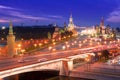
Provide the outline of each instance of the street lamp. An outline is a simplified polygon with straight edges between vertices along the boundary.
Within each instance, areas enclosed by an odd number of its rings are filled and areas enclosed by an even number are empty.
[[[83,44],[79,44],[80,49],[82,45]]]
[[[39,43],[39,47],[43,46],[41,45],[43,44]]]
[[[51,45],[48,49],[49,50],[53,49],[52,48]]]
[[[35,49],[37,46],[37,44],[34,44]]]
[[[55,47],[53,50],[52,48],[52,51],[56,51]]]
[[[63,46],[62,49],[65,50],[66,48],[67,47]]]
[[[19,49],[21,46],[21,44],[18,44]]]
[[[68,44],[68,42],[64,42],[67,44]]]
[[[66,45],[68,49],[70,46],[70,45]]]
[[[53,42],[53,46],[54,45],[57,43]]]

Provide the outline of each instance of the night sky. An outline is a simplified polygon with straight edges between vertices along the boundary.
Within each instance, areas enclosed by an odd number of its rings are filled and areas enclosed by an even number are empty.
[[[120,27],[120,0],[0,0],[0,26],[8,26],[10,19],[12,19],[13,23],[13,25],[22,25],[20,24],[27,25],[47,25],[53,23],[55,23],[61,26],[63,26],[64,21],[65,23],[66,21],[67,25],[69,20],[70,14],[72,14],[74,22],[75,25],[80,26],[92,26],[98,24],[100,24],[101,17],[104,17],[105,23],[105,25],[109,24],[110,25],[113,27]]]

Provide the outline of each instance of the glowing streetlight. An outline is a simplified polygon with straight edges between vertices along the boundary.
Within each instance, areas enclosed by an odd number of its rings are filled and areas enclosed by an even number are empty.
[[[42,46],[41,42],[40,44],[39,42],[39,46]]]
[[[61,40],[61,38],[58,39]]]
[[[100,43],[101,42],[97,42],[98,46]]]
[[[5,38],[1,38],[2,42],[4,39]]]
[[[70,36],[71,35],[67,36],[70,37]]]
[[[52,39],[52,42],[56,41],[54,40],[56,39]]]
[[[74,41],[75,45],[77,42],[78,41]]]
[[[79,47],[83,46],[81,45],[83,44],[79,44]]]
[[[68,42],[65,42],[65,44],[68,44]]]
[[[53,42],[53,46],[54,45],[57,43]]]
[[[67,48],[71,47],[69,46],[71,45],[67,45]]]
[[[34,47],[37,47],[37,44],[34,44]]]
[[[53,48],[51,46],[47,49],[51,50]]]
[[[104,44],[108,43],[106,42],[105,40]]]
[[[46,41],[43,43],[47,44],[49,42]]]
[[[4,26],[2,26],[2,30],[6,29],[6,27]]]
[[[18,44],[19,49],[21,46],[21,44]]]
[[[66,48],[67,47],[63,46],[62,49],[65,50]]]
[[[55,47],[53,50],[52,48],[52,51],[56,51]]]
[[[71,44],[74,45],[74,43]]]

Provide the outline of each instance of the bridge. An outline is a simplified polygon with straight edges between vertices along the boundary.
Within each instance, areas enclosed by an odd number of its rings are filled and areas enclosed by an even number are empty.
[[[1,64],[0,67],[0,76],[1,80],[5,78],[6,77],[19,74],[33,71],[50,70],[54,70],[59,71],[59,75],[69,76],[69,72],[74,68],[73,60],[79,58],[84,55],[92,55],[92,52],[96,52],[107,49],[112,49],[117,47],[120,45],[115,44],[113,45],[108,47],[105,45],[96,46],[92,47],[84,48],[76,48],[75,50],[75,48],[71,50],[68,50],[58,51],[47,54],[38,55],[23,57],[21,58],[25,61],[23,62],[17,62],[18,58],[13,59],[9,59],[5,61],[1,61],[0,64]]]

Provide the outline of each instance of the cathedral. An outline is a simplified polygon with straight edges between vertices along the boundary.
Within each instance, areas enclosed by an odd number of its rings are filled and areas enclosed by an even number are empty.
[[[100,24],[101,25],[96,25],[95,28],[96,32],[96,36],[104,39],[115,39],[115,32],[109,25],[105,26],[104,25],[104,18],[102,17]]]

